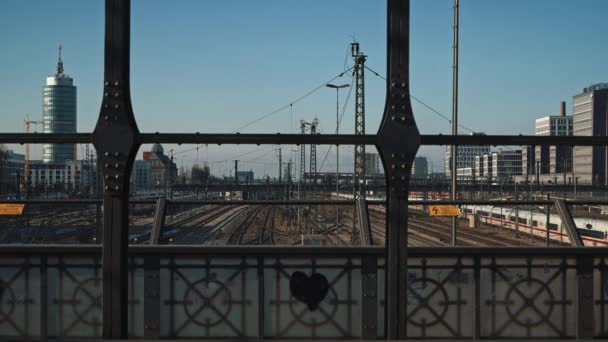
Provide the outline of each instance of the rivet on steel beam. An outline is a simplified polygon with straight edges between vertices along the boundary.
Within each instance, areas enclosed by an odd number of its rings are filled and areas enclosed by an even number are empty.
[[[103,107],[107,109],[109,107],[108,104],[104,104],[104,106]]]
[[[404,88],[405,88],[406,84],[405,82],[402,82],[401,87]]]
[[[114,177],[117,181],[120,177],[119,175],[115,175]]]
[[[116,109],[120,108],[119,107],[119,104],[115,104],[114,107]]]
[[[396,166],[394,165],[396,164],[392,164],[391,167],[393,169],[395,169]]]
[[[107,157],[109,157],[109,153],[107,152],[106,152],[103,154]]]
[[[119,92],[115,92],[114,95],[115,98],[119,97]]]
[[[118,80],[117,82],[116,80],[114,83],[115,86],[118,86],[119,84]]]
[[[110,95],[107,93],[108,92],[104,93],[104,97],[108,97]]]
[[[395,120],[395,116],[392,116],[392,120],[394,121]]]
[[[117,157],[121,154],[118,152],[116,152],[114,153],[115,157]]]
[[[402,164],[402,168],[405,169],[406,168],[406,164]]]
[[[118,116],[114,115],[116,116],[113,116],[113,118],[116,122],[118,120]]]
[[[115,166],[118,170],[119,167],[119,163],[116,163]]]
[[[405,176],[403,176],[402,175],[401,180],[405,180]]]
[[[395,82],[392,82],[391,85],[391,87],[395,87],[396,86]]]
[[[109,176],[107,175],[106,175],[103,177],[107,180],[109,180]]]
[[[118,191],[119,190],[119,186],[115,186],[115,190]]]
[[[108,191],[109,190],[109,186],[105,186],[105,190]]]
[[[107,81],[105,82],[105,86],[109,86],[110,83]]]
[[[110,166],[111,165],[107,163],[103,166],[105,166],[105,168],[109,168]]]
[[[396,158],[396,154],[394,153],[392,153],[391,156],[392,158]]]
[[[107,114],[104,118],[104,120],[107,120],[105,121],[109,120],[109,116]]]

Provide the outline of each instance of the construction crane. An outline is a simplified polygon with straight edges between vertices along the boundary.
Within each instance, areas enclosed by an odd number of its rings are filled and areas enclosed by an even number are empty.
[[[28,184],[29,182],[30,166],[30,145],[29,143],[25,145],[25,157],[24,172],[23,185],[26,195],[29,190]],[[44,122],[41,120],[29,120],[29,113],[24,121],[25,129],[25,133],[30,133],[30,129],[32,124],[36,125],[37,124],[41,124]]]

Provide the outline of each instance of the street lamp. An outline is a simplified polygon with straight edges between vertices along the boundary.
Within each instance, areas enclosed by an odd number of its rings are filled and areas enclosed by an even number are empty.
[[[336,89],[336,134],[340,133],[339,132],[339,91],[340,89],[349,87],[349,84],[336,85],[332,84],[326,84],[326,87],[334,89]],[[339,193],[339,185],[338,187],[339,181],[339,148],[337,144],[336,147],[336,196],[338,199]]]
[[[326,84],[326,87],[336,89],[336,136],[339,132],[339,91],[340,89],[349,87],[349,84],[336,85],[332,84]],[[339,145],[336,145],[336,199],[339,199]],[[339,225],[339,213],[336,209],[336,229]]]

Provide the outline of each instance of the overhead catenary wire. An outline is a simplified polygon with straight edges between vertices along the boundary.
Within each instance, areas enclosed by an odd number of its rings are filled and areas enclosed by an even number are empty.
[[[233,133],[241,130],[261,121],[269,117],[286,109],[303,100],[320,89],[324,87],[328,84],[341,77],[347,72],[352,69],[352,67],[345,70],[308,92],[304,95],[287,104],[268,113],[258,117],[258,118],[232,131]]]
[[[353,68],[351,67],[346,69],[322,84],[316,87],[310,91],[287,104],[268,113],[260,116],[254,120],[232,131],[232,133],[238,132],[243,129],[248,127],[263,120],[288,108],[290,108],[290,115],[292,117],[293,105],[303,100],[328,84],[341,77],[350,70]],[[174,155],[185,153],[195,150],[199,145],[195,146],[195,147],[175,152]]]
[[[410,97],[414,100],[421,104],[434,113],[438,115],[446,120],[451,124],[452,120],[427,104],[421,100],[410,94]],[[371,72],[376,76],[386,81],[386,78],[377,72],[366,65],[365,68]],[[474,130],[459,123],[458,126],[472,133],[476,133],[479,131]],[[503,147],[506,149],[511,151],[515,151],[514,150],[506,146]]]
[[[341,123],[344,116],[352,93],[353,85],[355,80],[353,76],[352,78],[346,98],[343,105],[339,120],[337,130],[341,125]],[[325,163],[333,146],[334,145],[330,145],[318,170],[322,170]]]
[[[416,97],[410,94],[411,98],[425,107],[435,114],[439,116],[447,121],[451,124],[452,120],[448,117],[432,107],[423,101]],[[373,74],[378,77],[386,81],[386,78],[377,72],[366,65],[365,68]],[[472,129],[461,124],[458,124],[458,126],[472,133],[475,133],[476,131]]]

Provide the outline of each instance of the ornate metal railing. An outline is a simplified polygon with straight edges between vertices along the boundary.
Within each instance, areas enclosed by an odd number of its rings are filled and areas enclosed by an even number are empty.
[[[387,338],[387,324],[384,312],[386,302],[385,261],[383,248],[187,247],[131,247],[129,251],[128,286],[128,333],[130,338],[156,339],[229,338],[316,338],[320,339]],[[608,338],[608,250],[594,248],[538,249],[508,248],[410,248],[407,277],[407,337],[419,339],[455,338],[481,339],[486,338],[577,338],[589,331],[587,337]],[[101,248],[97,246],[6,246],[0,255],[0,338],[11,339],[68,338],[98,338],[102,336],[102,277]],[[303,277],[307,286],[317,286],[318,274],[328,280],[321,284],[327,294],[319,303],[306,304],[293,287],[293,277]]]
[[[2,282],[0,326],[4,337],[95,336],[112,339],[129,337],[129,323],[132,335],[146,337],[219,336],[218,323],[223,337],[385,337],[395,339],[409,336],[430,337],[441,334],[452,337],[519,336],[582,337],[604,336],[604,249],[524,249],[515,253],[498,250],[420,250],[407,248],[408,187],[412,162],[420,145],[607,145],[606,137],[466,136],[420,135],[412,112],[409,93],[409,0],[387,0],[387,92],[384,116],[377,135],[214,134],[139,133],[130,100],[130,0],[105,0],[105,56],[103,101],[94,133],[64,134],[0,134],[0,143],[92,143],[96,149],[104,178],[103,247],[2,248]],[[374,144],[381,155],[387,178],[387,228],[385,249],[352,248],[341,250],[274,249],[286,255],[278,255],[270,249],[225,249],[220,258],[214,249],[200,249],[195,256],[188,255],[188,249],[128,249],[129,178],[135,154],[141,145],[155,142],[205,144]],[[305,271],[333,270],[328,280],[348,269],[339,279],[358,279],[345,285],[330,284],[338,297],[328,296],[327,307],[302,311],[302,304],[292,304],[290,294],[281,277],[300,266]],[[231,299],[217,301],[200,291],[213,288],[222,296],[236,294]],[[258,318],[251,317],[249,298],[259,304],[254,311]],[[371,280],[362,276],[375,274],[378,282],[374,291]],[[209,278],[211,269],[218,270],[215,280]],[[158,288],[148,288],[151,278]],[[215,312],[212,305],[221,304],[222,308]],[[224,285],[233,274],[231,286]],[[146,315],[154,315],[155,319],[146,320]],[[373,271],[367,274],[367,262]],[[591,308],[597,309],[596,320]],[[279,287],[272,291],[268,284]],[[257,289],[257,294],[244,285]],[[375,309],[362,310],[367,305]]]

